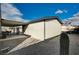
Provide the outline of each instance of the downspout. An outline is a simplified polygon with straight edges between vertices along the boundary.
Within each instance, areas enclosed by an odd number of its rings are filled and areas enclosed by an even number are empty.
[[[45,25],[45,18],[44,20],[44,41],[45,39],[46,32]]]

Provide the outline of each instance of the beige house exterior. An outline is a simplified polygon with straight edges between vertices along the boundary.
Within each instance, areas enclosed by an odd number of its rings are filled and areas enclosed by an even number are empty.
[[[43,40],[51,38],[61,34],[61,23],[57,17],[49,17],[45,18],[41,18],[40,20],[38,20],[31,22],[30,23],[27,27],[24,33],[24,34],[29,35],[30,35],[35,38],[39,40]]]

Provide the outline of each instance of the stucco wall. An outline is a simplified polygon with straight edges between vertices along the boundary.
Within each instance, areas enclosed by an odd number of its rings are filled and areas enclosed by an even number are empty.
[[[53,20],[49,21],[45,21],[45,24],[44,22],[40,22],[29,24],[27,28],[24,33],[25,34],[31,35],[33,37],[37,39],[42,40],[46,39],[59,35],[61,32],[61,24],[56,20]]]
[[[44,22],[36,22],[38,23],[33,23],[28,25],[27,29],[25,30],[24,34],[28,34],[37,39],[44,40]]]
[[[59,35],[61,32],[61,24],[56,20],[50,20],[52,21],[45,22],[45,39],[46,39]]]

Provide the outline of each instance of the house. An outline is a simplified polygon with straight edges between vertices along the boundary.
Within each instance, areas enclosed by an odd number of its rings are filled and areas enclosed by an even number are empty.
[[[39,19],[38,19],[30,21],[30,22],[25,23],[12,21],[10,20],[2,20],[1,22],[1,26],[7,26],[11,27],[22,26],[22,28],[21,28],[23,33],[26,35],[30,35],[30,37],[26,39],[21,43],[16,46],[9,51],[8,53],[10,53],[14,51],[18,50],[25,47],[32,45],[45,40],[48,39],[52,38],[61,34],[61,28],[62,30],[61,24],[62,24],[60,20],[56,17],[44,17]]]
[[[50,17],[45,17],[31,21],[26,23],[14,21],[1,19],[3,20],[2,21],[1,26],[7,26],[11,27],[22,26],[22,28],[21,28],[23,33],[26,35],[29,35],[39,40],[43,40],[51,38],[61,34],[61,24],[62,24],[60,20],[59,21],[58,17],[54,17],[48,16]],[[0,30],[0,32],[1,32],[1,31]]]
[[[30,22],[28,24],[30,25],[26,25],[27,29],[26,27],[24,34],[29,35],[30,35],[35,38],[41,40],[45,40],[56,36],[61,34],[61,24],[62,24],[60,20],[56,17],[44,17]]]

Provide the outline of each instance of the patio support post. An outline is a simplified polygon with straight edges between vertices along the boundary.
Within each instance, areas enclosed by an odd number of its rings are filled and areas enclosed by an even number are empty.
[[[2,38],[2,34],[1,23],[1,18],[0,20],[0,38]]]
[[[22,33],[24,34],[25,31],[28,26],[29,25],[22,25]]]

